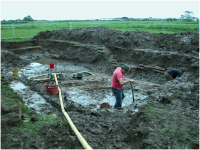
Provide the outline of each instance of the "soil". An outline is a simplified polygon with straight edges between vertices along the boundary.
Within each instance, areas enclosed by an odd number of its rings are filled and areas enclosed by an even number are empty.
[[[62,120],[66,120],[61,110],[58,94],[50,94],[46,89],[45,84],[47,81],[35,81],[27,77],[43,74],[50,76],[52,72],[58,72],[59,81],[59,86],[61,90],[65,109],[76,127],[91,147],[95,149],[162,149],[170,148],[175,149],[183,148],[192,149],[199,149],[199,34],[190,32],[169,34],[157,34],[141,31],[129,31],[125,32],[114,30],[102,26],[82,29],[77,29],[69,30],[65,29],[59,30],[40,32],[30,41],[18,42],[1,42],[1,74],[19,94],[28,107],[39,113],[44,114],[57,114]],[[11,143],[5,144],[0,148],[25,149],[35,148],[41,149],[58,148],[63,149],[67,147],[61,143],[66,142],[73,149],[81,149],[83,148],[78,139],[71,129],[69,124],[61,124],[57,123],[51,126],[43,126],[37,134],[36,138],[31,138],[30,134],[18,135],[11,129],[18,125],[18,113],[14,114],[10,113],[18,106],[8,108],[2,103],[1,110],[1,131],[2,143],[5,143],[6,139],[11,139]],[[131,86],[127,83],[124,87],[126,98],[123,100],[122,109],[113,109],[115,99],[111,92],[110,85],[112,74],[116,67],[122,66],[124,64],[128,64],[131,68],[129,73],[125,74],[125,78],[131,78],[135,80],[133,85],[135,101],[133,102]],[[183,75],[178,79],[167,81],[164,75],[164,70],[175,68],[185,71]],[[72,75],[81,71],[85,71],[83,79],[78,80]],[[13,67],[19,69],[19,76],[13,76],[12,71]],[[100,108],[100,104],[107,101],[112,107]],[[37,120],[37,115],[35,113],[30,115],[33,122]],[[55,63],[55,69],[49,69],[49,63]],[[86,72],[92,72],[95,76],[90,75]],[[35,63],[41,63],[38,66],[34,67]],[[30,141],[24,144],[25,139]]]

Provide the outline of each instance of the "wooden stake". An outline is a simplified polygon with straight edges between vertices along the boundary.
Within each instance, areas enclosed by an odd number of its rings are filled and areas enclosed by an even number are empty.
[[[19,119],[21,122],[21,102],[19,102]]]

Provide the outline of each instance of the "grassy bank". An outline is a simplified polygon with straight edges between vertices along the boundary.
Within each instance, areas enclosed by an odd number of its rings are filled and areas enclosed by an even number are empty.
[[[55,129],[54,125],[56,124],[60,126],[65,126],[69,124],[67,122],[62,120],[59,116],[55,114],[47,115],[42,115],[27,107],[21,97],[9,87],[10,82],[5,80],[4,81],[4,76],[1,76],[1,112],[2,110],[1,119],[1,148],[4,149],[13,148],[11,149],[23,148],[19,142],[19,146],[18,144],[13,145],[13,138],[17,141],[23,141],[23,143],[31,145],[35,139],[40,133],[42,128],[45,126],[49,127],[49,132],[51,129],[51,131]],[[21,110],[22,118],[20,122],[19,115],[19,103],[21,103]],[[66,143],[63,143],[63,148],[70,148],[70,145]],[[51,148],[60,148],[55,146]],[[24,122],[25,118],[28,122]]]
[[[26,38],[25,39],[30,39],[34,36],[39,32],[49,30],[49,31],[63,29],[75,29],[91,27],[95,27],[102,26],[107,27],[114,30],[119,30],[124,32],[127,31],[134,31],[136,30],[147,31],[151,33],[169,33],[167,34],[186,32],[193,32],[197,33],[198,29],[198,22],[183,22],[177,21],[171,22],[163,21],[165,22],[159,21],[107,21],[81,21],[61,22],[49,21],[45,21],[43,22],[33,22],[16,24],[1,24],[1,37],[3,41],[8,41],[12,40],[6,38],[13,38],[12,41],[16,41],[23,40],[25,36]]]

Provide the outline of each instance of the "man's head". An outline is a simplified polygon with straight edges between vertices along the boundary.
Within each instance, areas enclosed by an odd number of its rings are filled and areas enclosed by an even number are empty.
[[[123,73],[127,73],[129,71],[130,67],[129,66],[125,64],[125,66],[124,64],[121,68]]]

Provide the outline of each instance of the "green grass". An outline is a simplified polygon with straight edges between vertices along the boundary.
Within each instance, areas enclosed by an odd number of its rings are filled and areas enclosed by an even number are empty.
[[[31,113],[35,113],[37,116],[37,121],[33,122],[31,121],[24,123],[26,122],[21,121],[13,127],[8,127],[10,131],[12,131],[13,134],[22,135],[26,134],[30,135],[28,139],[25,141],[23,142],[30,142],[30,138],[36,138],[39,131],[43,126],[49,126],[55,124],[65,125],[68,124],[67,121],[65,121],[63,122],[61,118],[57,115],[53,114],[47,115],[43,115],[38,113],[31,109],[26,105],[25,104],[23,100],[13,89],[9,87],[10,82],[5,80],[4,81],[4,76],[1,76],[1,107],[11,107],[15,105],[19,105],[19,102],[21,102],[21,109],[23,116],[29,119],[30,120],[31,119],[30,114]],[[11,140],[9,136],[4,138],[4,141],[1,142],[3,147],[7,147],[7,145],[11,143]],[[13,109],[11,113],[15,114],[19,114],[19,109]],[[71,147],[69,146],[65,148],[67,149]]]
[[[13,31],[12,24],[1,24],[1,38],[14,38],[10,41],[14,41],[27,40],[19,37],[25,37],[30,40],[33,36],[36,36],[38,32],[49,30],[49,31],[63,29],[70,29],[70,23],[69,21],[63,22],[47,21],[43,22],[33,22],[17,24],[14,24],[14,34],[13,36]],[[119,30],[124,32],[129,31],[133,31],[138,30],[143,31],[147,31],[151,33],[162,33],[162,21],[132,21],[132,23],[129,21],[100,21],[100,26],[108,27],[109,28],[115,30]],[[186,32],[193,32],[197,33],[198,29],[198,22],[186,22],[178,21],[170,22],[164,21],[164,29],[163,33],[169,33],[167,34]],[[91,27],[98,27],[99,25],[99,21],[72,21],[71,24],[71,29],[77,29]],[[8,39],[1,39],[1,41],[9,41]]]
[[[45,115],[37,114],[37,121],[34,123],[30,122],[24,123],[25,122],[20,122],[17,127],[14,127],[13,130],[15,130],[20,134],[29,133],[29,135],[33,136],[31,137],[36,137],[36,136],[38,133],[40,128],[44,126],[48,126],[53,124],[58,123],[62,125],[64,124],[60,118],[58,121],[58,117],[53,115]],[[29,116],[28,118],[30,119]]]
[[[2,100],[1,102],[2,106],[7,106],[17,104],[19,104],[20,101],[22,105],[22,112],[23,110],[25,114],[28,114],[32,112],[37,113],[38,121],[36,121],[35,125],[40,126],[36,124],[38,123],[37,122],[42,125],[48,125],[53,124],[58,122],[58,120],[54,120],[54,118],[58,118],[53,115],[42,115],[38,113],[27,107],[22,99],[22,97],[17,94],[13,89],[9,87],[10,82],[8,81],[3,80],[4,76],[1,76],[1,96]],[[21,122],[21,124],[24,124],[29,129],[33,129],[33,127],[29,127],[30,124],[32,123],[25,123]],[[63,123],[62,120],[59,120],[59,123]],[[25,130],[25,128],[22,129]]]

